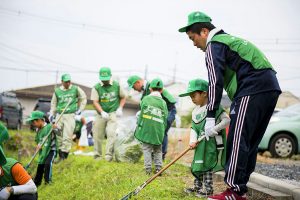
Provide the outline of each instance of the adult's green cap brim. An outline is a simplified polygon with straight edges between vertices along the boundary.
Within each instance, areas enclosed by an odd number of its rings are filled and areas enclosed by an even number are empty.
[[[200,23],[200,22],[204,23],[206,22],[210,22],[212,21],[210,17],[204,13],[203,12],[195,11],[197,12],[193,12],[188,15],[188,21],[187,25],[183,27],[178,30],[180,32],[186,32],[187,28],[196,23]]]

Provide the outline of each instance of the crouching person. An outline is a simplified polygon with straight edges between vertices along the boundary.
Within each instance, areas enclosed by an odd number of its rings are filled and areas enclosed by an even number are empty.
[[[162,144],[164,136],[167,120],[168,112],[166,102],[162,98],[161,94],[163,86],[162,80],[158,79],[154,79],[150,84],[150,88],[151,92],[149,96],[144,97],[141,102],[141,111],[139,115],[137,127],[135,134],[136,138],[143,143],[144,163],[146,174],[150,175],[152,171],[152,152],[153,154],[153,159],[155,167],[155,172],[157,172],[161,169],[162,165]]]
[[[45,116],[43,112],[39,111],[32,111],[31,115],[27,121],[30,121],[35,128],[37,128],[37,132],[35,140],[38,145],[37,148],[41,150],[39,152],[38,165],[36,175],[34,179],[34,181],[37,186],[41,185],[42,179],[44,175],[45,184],[49,184],[52,180],[52,167],[55,156],[56,158],[57,152],[57,146],[56,133],[58,133],[58,131],[55,126],[50,123],[48,125],[45,120]],[[48,137],[45,142],[43,146],[42,147],[42,143],[45,137]],[[52,128],[52,132],[50,135],[49,133]]]
[[[225,128],[229,125],[230,121],[229,117],[221,106],[219,108],[216,115],[216,124],[212,130],[214,133],[214,137],[206,138],[208,140],[203,140],[198,144],[198,139],[203,133],[204,135],[205,124],[209,122],[207,116],[207,110],[206,108],[208,99],[207,95],[208,87],[208,82],[204,80],[200,79],[194,79],[189,82],[188,88],[186,92],[179,95],[181,97],[190,96],[192,101],[196,106],[192,113],[192,126],[190,134],[190,147],[195,150],[194,154],[194,158],[191,167],[191,171],[195,178],[194,181],[194,187],[190,188],[185,188],[185,192],[189,194],[194,193],[197,197],[201,198],[206,197],[213,194],[213,182],[212,178],[213,172],[223,169],[225,164],[225,151],[226,137]]]
[[[25,170],[22,165],[15,160],[11,158],[6,158],[0,145],[0,200],[36,200],[37,198],[37,190],[36,186],[30,176]]]

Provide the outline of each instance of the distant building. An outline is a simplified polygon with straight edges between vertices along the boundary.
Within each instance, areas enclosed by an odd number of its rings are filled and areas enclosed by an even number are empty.
[[[288,91],[284,91],[279,97],[276,107],[276,108],[280,108],[281,109],[289,106],[295,104],[300,103],[300,98],[294,95],[290,92]]]

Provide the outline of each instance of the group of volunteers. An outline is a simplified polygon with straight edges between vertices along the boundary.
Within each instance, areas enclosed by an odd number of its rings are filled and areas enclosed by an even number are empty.
[[[184,191],[197,197],[208,197],[208,199],[224,200],[231,199],[242,200],[246,199],[247,185],[250,175],[255,169],[258,145],[262,138],[281,92],[275,71],[270,63],[263,53],[249,41],[230,35],[223,30],[215,27],[211,22],[211,18],[204,13],[199,11],[188,14],[188,24],[178,30],[187,34],[193,45],[205,52],[205,60],[208,73],[208,81],[198,78],[189,81],[188,87],[185,93],[179,95],[179,97],[189,96],[195,105],[192,116],[189,147],[194,150],[194,158],[191,165],[191,171],[194,178],[194,186],[190,188],[185,188]],[[48,125],[44,113],[37,111],[32,112],[28,120],[37,128],[36,141],[40,150],[37,172],[33,182],[31,178],[17,161],[6,157],[0,148],[0,180],[1,186],[0,199],[7,199],[11,196],[17,196],[23,194],[32,195],[26,199],[36,199],[36,189],[41,183],[43,176],[46,184],[51,182],[52,166],[58,151],[58,162],[67,159],[71,149],[76,117],[82,121],[82,126],[85,127],[86,122],[79,117],[87,102],[85,93],[77,86],[71,84],[71,76],[65,73],[62,77],[62,86],[56,88],[52,98],[50,116]],[[141,93],[140,110],[137,114],[137,126],[134,134],[135,138],[141,142],[144,156],[144,166],[146,174],[151,175],[153,162],[155,172],[161,170],[167,151],[168,139],[168,131],[175,118],[176,113],[175,98],[164,87],[163,81],[159,78],[148,81],[136,75],[132,75],[127,80],[128,86]],[[126,95],[124,90],[117,81],[112,79],[112,74],[110,68],[104,67],[100,69],[99,76],[100,81],[92,88],[91,99],[97,114],[92,129],[94,140],[94,157],[96,161],[102,159],[102,143],[106,135],[107,140],[104,158],[109,162],[113,160],[114,144],[116,137],[117,120],[122,114],[126,99]],[[224,181],[228,187],[225,191],[219,194],[214,194],[212,177],[213,172],[225,169],[225,176]],[[224,88],[232,102],[228,116],[220,104]],[[8,138],[1,127],[0,142]],[[225,129],[229,124],[229,130],[226,136]],[[47,137],[44,146],[40,143]]]

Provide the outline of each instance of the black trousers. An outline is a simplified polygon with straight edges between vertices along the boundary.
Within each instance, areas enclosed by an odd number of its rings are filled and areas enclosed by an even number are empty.
[[[224,180],[226,184],[238,194],[242,195],[248,191],[246,185],[249,180],[250,175],[255,169],[258,146],[264,134],[277,102],[280,92],[276,91],[272,91],[239,98],[235,99],[232,103],[230,111],[230,116],[231,120],[229,130],[227,141],[227,146],[225,170],[225,176]]]
[[[37,192],[36,194],[25,194],[17,195],[13,195],[8,198],[8,200],[37,200],[38,198]]]
[[[53,163],[56,153],[56,151],[55,150],[51,150],[48,155],[46,159],[44,164],[38,164],[36,175],[34,179],[34,182],[36,185],[37,186],[41,185],[42,179],[44,174],[44,179],[46,184],[50,183],[52,179],[52,167]]]

